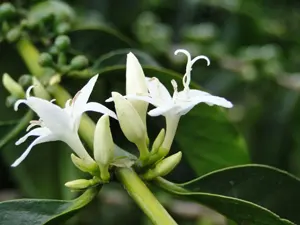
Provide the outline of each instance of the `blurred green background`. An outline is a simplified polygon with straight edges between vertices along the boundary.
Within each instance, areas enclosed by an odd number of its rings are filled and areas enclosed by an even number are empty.
[[[198,62],[193,66],[192,80],[214,95],[223,96],[233,102],[234,108],[228,111],[228,118],[241,133],[245,140],[253,163],[268,164],[300,176],[300,108],[299,96],[300,84],[300,65],[299,61],[300,49],[300,2],[296,0],[277,1],[265,0],[150,0],[93,0],[85,1],[66,1],[73,8],[75,16],[70,26],[77,31],[69,32],[74,50],[83,53],[88,56],[92,64],[102,68],[117,64],[124,64],[124,58],[115,58],[109,61],[101,60],[101,56],[113,51],[133,49],[140,52],[142,63],[165,68],[184,74],[186,58],[173,55],[174,51],[179,48],[187,49],[192,56],[205,55],[211,59],[211,66],[205,67],[204,62]],[[0,201],[20,197],[34,197],[71,199],[76,195],[63,186],[66,181],[77,178],[78,173],[69,160],[70,152],[64,144],[56,143],[37,146],[24,164],[17,168],[9,168],[12,161],[24,150],[28,143],[15,147],[13,142],[25,132],[22,132],[1,150],[0,159]],[[148,224],[147,220],[118,185],[113,184],[104,189],[99,197],[99,202],[95,202],[86,210],[72,220],[69,224],[100,224],[121,224]],[[207,225],[228,223],[223,218],[194,203],[176,199],[162,193],[157,194],[175,217],[179,219],[180,224],[198,224]],[[3,39],[0,45],[0,73],[7,72],[16,79],[29,72],[12,44]],[[3,138],[27,111],[14,112],[8,98],[8,93],[1,85],[0,92],[0,132]],[[102,101],[109,96],[110,87],[123,90],[123,79],[106,82],[101,82],[102,90],[95,90],[94,98]],[[194,177],[193,166],[184,161],[169,178],[178,181],[185,181]],[[85,79],[66,78],[62,83],[73,95],[83,83]],[[47,49],[47,41],[51,41],[54,35],[48,32],[42,37],[35,37],[41,50]],[[11,1],[18,6],[28,10],[40,1],[17,1]],[[150,124],[155,123],[150,118]]]

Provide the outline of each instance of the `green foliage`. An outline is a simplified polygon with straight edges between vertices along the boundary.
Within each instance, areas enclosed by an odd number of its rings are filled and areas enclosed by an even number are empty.
[[[270,225],[275,224],[281,225],[288,224],[299,224],[300,220],[299,214],[294,209],[299,208],[299,202],[294,199],[299,199],[300,195],[298,191],[300,187],[300,180],[297,178],[283,171],[267,166],[252,164],[254,165],[247,165],[227,168],[213,172],[183,184],[174,184],[160,178],[155,183],[167,191],[176,194],[181,195],[190,199],[206,205],[216,210],[239,224],[245,223]]]
[[[32,225],[49,225],[60,224],[70,218],[73,214],[81,209],[91,202],[98,194],[99,188],[95,187],[87,190],[79,197],[71,201],[55,200],[29,199],[8,201],[0,203],[0,220],[2,225],[13,225],[17,224]]]

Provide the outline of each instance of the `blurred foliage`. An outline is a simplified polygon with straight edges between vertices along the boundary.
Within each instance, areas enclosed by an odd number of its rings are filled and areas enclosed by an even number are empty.
[[[68,73],[68,65],[75,55],[81,54],[89,58],[89,66],[94,66],[93,70],[99,72],[109,66],[123,64],[125,60],[117,57],[111,63],[108,59],[112,51],[120,51],[125,53],[127,48],[142,52],[138,56],[143,64],[171,69],[183,74],[186,58],[172,55],[175,49],[184,48],[190,51],[192,55],[207,55],[211,60],[211,66],[207,67],[199,63],[194,66],[192,75],[193,81],[213,94],[223,96],[231,100],[236,106],[228,112],[228,117],[242,133],[245,138],[253,162],[275,166],[300,176],[300,104],[299,100],[300,80],[300,66],[299,62],[300,46],[300,2],[296,0],[278,1],[244,0],[130,0],[126,1],[110,0],[73,0],[65,1],[64,7],[58,7],[51,0],[52,8],[47,5],[50,1],[42,2],[48,6],[40,11],[43,5],[35,6],[40,0],[10,1],[19,8],[28,9],[33,20],[45,20],[46,26],[30,28],[29,22],[18,27],[18,21],[23,18],[24,12],[20,11],[16,17],[12,19],[13,29],[5,34],[0,33],[0,74],[7,72],[26,86],[26,76],[29,72],[13,45],[9,44],[7,40],[14,42],[23,35],[30,34],[41,51],[53,53],[54,60],[63,64],[64,60],[62,56],[57,54],[55,47],[55,37],[60,34],[67,34],[71,41],[71,47],[65,52],[66,62],[61,68],[52,68],[48,71],[58,70],[62,73]],[[66,165],[69,154],[64,144],[37,147],[27,161],[17,169],[9,169],[9,165],[24,149],[25,144],[17,148],[11,143],[1,150],[0,159],[0,189],[16,189],[21,196],[45,197],[69,199],[73,197],[61,184],[78,176],[78,172],[70,165]],[[15,122],[21,118],[25,111],[12,113],[11,105],[15,99],[7,98],[8,94],[1,85],[0,94],[1,108],[1,120],[0,129],[1,137],[15,126]],[[93,98],[103,101],[107,96],[112,86],[123,91],[123,81],[108,82],[104,79],[97,83],[104,88],[95,91]],[[173,180],[184,181],[194,177],[195,173],[186,158],[174,174],[169,175]],[[73,77],[78,76],[85,78],[85,69],[75,74],[61,77],[62,82],[73,95],[84,82]],[[128,211],[138,219],[127,218],[129,223],[147,224],[141,213],[135,209],[127,208],[126,204],[121,206],[120,217]],[[181,224],[195,224],[196,219],[201,224],[216,224],[201,218],[201,212],[198,217]],[[117,224],[118,220],[107,213],[104,224]],[[31,168],[40,168],[34,177],[23,179]],[[90,224],[96,224],[98,218],[90,219]],[[37,177],[42,177],[41,181],[32,182]],[[124,137],[116,137],[121,144]],[[175,148],[180,149],[180,143],[175,143]],[[7,24],[2,23],[1,26],[5,31]],[[157,128],[152,128],[154,133],[158,132]],[[48,162],[41,167],[41,161]],[[47,14],[43,11],[47,7]],[[231,164],[224,161],[224,165]],[[103,211],[100,206],[97,210]],[[71,223],[80,219],[76,218]]]

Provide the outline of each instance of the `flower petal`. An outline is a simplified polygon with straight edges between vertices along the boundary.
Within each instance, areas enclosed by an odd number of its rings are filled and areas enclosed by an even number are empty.
[[[38,144],[46,142],[54,141],[59,140],[55,137],[57,136],[52,135],[49,135],[45,136],[41,136],[35,139],[28,147],[20,157],[16,160],[15,161],[11,166],[14,167],[18,166],[27,156],[30,152],[33,147]]]
[[[18,140],[15,144],[18,145],[26,141],[28,137],[33,136],[43,136],[50,135],[51,133],[51,132],[48,128],[44,127],[42,128],[36,128],[32,130]]]
[[[86,104],[85,107],[84,111],[91,111],[98,112],[104,114],[106,114],[115,119],[117,119],[117,117],[115,113],[111,110],[105,106],[99,103],[94,102],[90,102]]]
[[[161,102],[168,101],[170,101],[172,98],[169,92],[165,86],[160,82],[158,78],[154,77],[150,78],[146,78],[147,82],[147,86],[151,97],[158,100],[159,98]]]
[[[155,106],[158,106],[159,105],[157,101],[149,96],[141,95],[125,95],[127,96],[122,96],[125,98],[129,100],[139,100],[147,102]]]
[[[149,115],[155,117],[160,115],[164,115],[169,112],[174,110],[174,114],[177,110],[175,110],[179,107],[173,104],[168,104],[168,105],[160,107],[158,107],[149,111],[148,114]]]
[[[87,103],[93,89],[98,77],[98,75],[96,75],[92,77],[88,82],[79,92],[80,92],[77,97],[78,98],[74,99],[74,107],[76,108],[85,105]]]
[[[72,130],[72,122],[70,117],[66,112],[65,110],[54,104],[46,100],[34,97],[30,97],[26,102],[27,105],[38,115],[45,125],[47,127],[54,133],[65,133],[67,129]]]

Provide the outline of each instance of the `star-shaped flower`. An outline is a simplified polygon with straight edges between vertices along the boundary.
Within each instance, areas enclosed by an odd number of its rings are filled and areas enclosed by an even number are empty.
[[[28,133],[17,141],[16,146],[26,141],[29,136],[38,136],[28,147],[25,151],[12,165],[14,167],[18,166],[26,157],[34,146],[41,143],[55,141],[59,140],[64,142],[70,146],[71,148],[79,157],[88,162],[92,162],[94,161],[87,152],[82,143],[78,135],[78,130],[82,114],[87,111],[93,111],[107,114],[116,119],[116,114],[101,104],[93,102],[87,102],[89,98],[97,79],[98,75],[96,75],[88,81],[88,83],[77,93],[73,99],[66,102],[65,108],[61,108],[53,103],[53,101],[49,101],[36,97],[30,96],[30,92],[34,86],[31,86],[26,92],[26,99],[18,100],[15,104],[15,110],[18,110],[18,107],[22,102],[32,109],[40,118],[39,120],[31,121],[27,129]],[[30,131],[29,130],[37,125],[38,127]]]

